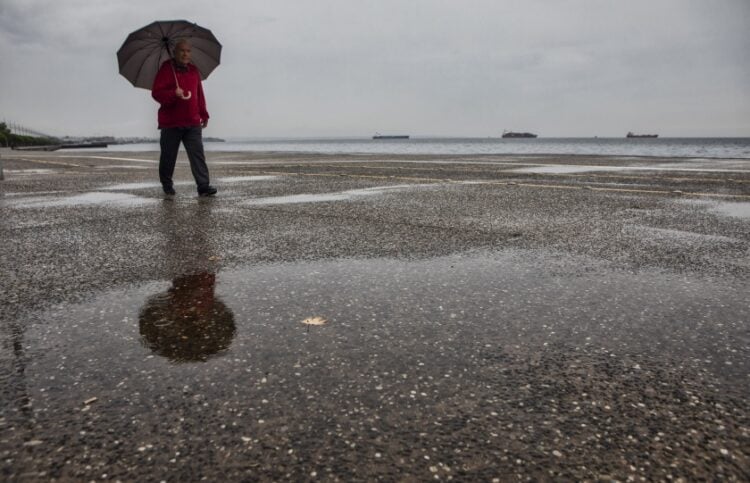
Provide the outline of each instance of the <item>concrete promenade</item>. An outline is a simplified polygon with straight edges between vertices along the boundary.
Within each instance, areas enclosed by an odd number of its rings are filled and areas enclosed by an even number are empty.
[[[580,156],[417,156],[250,153],[207,153],[216,198],[198,198],[183,154],[178,162],[176,197],[165,199],[158,184],[156,152],[18,152],[0,150],[5,179],[0,182],[0,474],[3,481],[98,480],[145,481],[320,481],[427,480],[482,481],[606,480],[635,481],[750,480],[750,160],[671,159]],[[303,324],[316,316],[322,325]]]

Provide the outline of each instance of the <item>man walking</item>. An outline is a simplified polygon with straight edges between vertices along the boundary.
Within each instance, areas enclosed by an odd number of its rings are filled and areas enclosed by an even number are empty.
[[[158,126],[161,131],[160,142],[161,150],[159,168],[159,177],[165,194],[174,196],[173,175],[180,143],[185,147],[193,176],[196,182],[199,196],[214,196],[218,191],[209,184],[209,174],[205,159],[202,137],[202,128],[207,127],[209,117],[199,71],[191,62],[191,45],[186,39],[177,42],[174,48],[174,57],[162,64],[153,83],[152,96],[160,105],[158,112]]]

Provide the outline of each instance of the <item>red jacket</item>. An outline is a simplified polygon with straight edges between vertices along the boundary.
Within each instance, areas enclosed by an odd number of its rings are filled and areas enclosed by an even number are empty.
[[[158,129],[164,128],[197,126],[209,119],[203,90],[200,75],[196,67],[192,64],[182,67],[176,64],[172,64],[173,60],[168,60],[162,64],[155,78],[152,89],[152,96],[161,106],[158,111]],[[190,99],[179,99],[175,93],[177,85],[175,81],[175,75],[186,97],[190,93]]]

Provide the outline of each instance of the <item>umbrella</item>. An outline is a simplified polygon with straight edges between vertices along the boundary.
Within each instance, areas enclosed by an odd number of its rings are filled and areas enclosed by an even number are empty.
[[[177,41],[182,39],[190,41],[192,48],[192,63],[197,67],[202,79],[206,79],[209,74],[220,64],[221,45],[211,31],[196,24],[185,20],[173,20],[169,21],[156,21],[133,32],[129,35],[117,53],[120,74],[137,87],[151,89],[157,73],[163,62],[171,58],[173,49]]]

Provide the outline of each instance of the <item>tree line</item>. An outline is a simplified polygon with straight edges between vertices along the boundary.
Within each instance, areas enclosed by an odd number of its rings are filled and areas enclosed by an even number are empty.
[[[0,122],[0,146],[5,147],[32,146],[37,146],[53,144],[60,144],[59,140],[55,138],[31,136],[15,134],[10,131],[10,129],[5,122]]]

